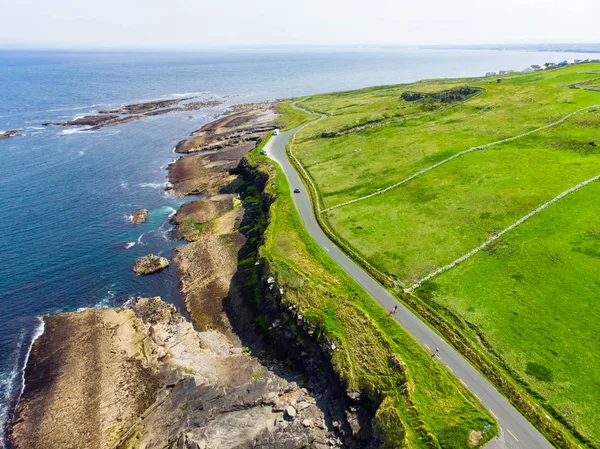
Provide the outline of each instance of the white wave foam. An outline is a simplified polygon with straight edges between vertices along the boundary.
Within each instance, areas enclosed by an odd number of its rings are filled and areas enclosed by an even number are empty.
[[[115,292],[111,290],[108,290],[105,296],[101,298],[101,300],[97,303],[94,306],[95,309],[100,309],[108,307],[112,307],[113,303],[112,302],[115,296]],[[110,287],[114,287],[115,284],[114,284]]]
[[[208,91],[201,91],[199,92],[192,92],[180,93],[176,93],[168,95],[164,95],[167,96],[168,98],[168,96],[176,98],[186,97],[193,96],[205,95],[209,93]]]
[[[76,134],[84,132],[91,132],[86,130],[90,129],[88,128],[70,128],[62,131],[57,134],[59,136],[63,136],[67,135]]]
[[[129,308],[132,304],[137,298],[138,297],[131,296],[130,295],[126,301],[125,301],[121,307],[124,308]]]
[[[85,152],[83,151],[79,151],[78,155],[79,154],[81,156],[85,155]]]
[[[143,236],[147,233],[142,233],[136,240],[136,244],[141,245],[146,245],[146,244],[142,242],[142,240]]]
[[[175,158],[177,159],[173,159],[165,165],[158,167],[162,170],[166,169],[177,161],[179,159]]]
[[[86,109],[90,109],[101,105],[99,104],[93,104],[95,105],[77,107],[63,108],[45,110],[45,111],[42,112],[52,112],[69,111],[73,111]]]
[[[3,448],[1,439],[5,432],[5,426],[9,419],[9,415],[11,411],[11,406],[15,403],[13,398],[16,388],[15,384],[20,374],[19,370],[20,366],[18,363],[15,363],[9,372],[0,373],[0,417],[0,448]],[[10,358],[19,358],[19,354],[23,346],[26,336],[26,332],[23,331],[19,336],[19,340],[13,353]]]
[[[22,375],[21,376],[21,389],[19,395],[19,399],[22,394],[25,388],[25,369],[27,365],[33,345],[38,338],[44,333],[45,328],[45,324],[44,320],[40,317],[36,317],[39,321],[38,327],[35,329],[31,343],[26,354],[23,366],[21,371]]]
[[[140,187],[149,188],[159,188],[163,185],[160,183],[141,183],[137,185]]]
[[[121,188],[126,189],[128,189],[128,184],[125,182],[121,182],[120,184]]]
[[[168,189],[172,188],[173,186],[173,184],[169,181],[167,181],[163,183],[163,188]]]
[[[125,249],[129,249],[137,244],[136,243],[135,241],[133,242],[126,242],[125,245]]]

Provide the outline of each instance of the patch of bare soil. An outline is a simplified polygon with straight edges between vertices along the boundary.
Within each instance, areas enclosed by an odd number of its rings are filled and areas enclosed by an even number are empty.
[[[475,447],[479,444],[479,441],[483,438],[484,434],[482,431],[477,431],[473,430],[469,436],[469,442],[470,446]]]

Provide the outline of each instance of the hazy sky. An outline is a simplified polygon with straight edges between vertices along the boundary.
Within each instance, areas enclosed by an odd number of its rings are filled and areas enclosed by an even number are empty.
[[[600,42],[600,0],[300,0],[104,0],[96,1],[74,0],[0,0],[0,46],[160,48],[197,48],[226,45],[311,44],[394,44],[403,45],[426,44],[539,43],[556,42]]]

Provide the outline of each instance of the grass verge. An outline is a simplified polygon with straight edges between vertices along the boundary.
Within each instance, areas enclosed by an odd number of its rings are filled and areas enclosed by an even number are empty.
[[[292,107],[290,102],[286,102],[284,103],[280,103],[277,108],[277,112],[281,114],[281,116],[277,121],[277,125],[281,127],[284,130],[294,129],[295,128],[306,123],[316,120],[318,117],[312,115],[308,115],[301,111],[296,110]]]

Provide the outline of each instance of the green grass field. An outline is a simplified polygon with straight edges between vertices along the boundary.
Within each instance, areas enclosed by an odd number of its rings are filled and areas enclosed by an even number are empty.
[[[338,346],[331,357],[334,368],[347,385],[348,391],[361,391],[382,403],[374,424],[379,434],[387,440],[384,447],[437,448],[470,448],[468,438],[473,430],[480,430],[488,424],[491,428],[480,442],[481,445],[498,431],[494,420],[478,401],[438,360],[434,358],[371,297],[361,288],[313,241],[304,228],[292,200],[287,180],[279,168],[260,154],[260,147],[247,156],[251,164],[275,181],[274,187],[268,186],[267,191],[277,197],[270,209],[270,220],[259,255],[269,262],[269,269],[285,292],[284,301],[286,305],[294,305],[307,321]],[[390,363],[390,354],[394,354],[404,367],[400,371]]]
[[[550,79],[534,82],[531,76],[514,77],[501,83],[491,80],[476,80],[470,84],[488,89],[484,93],[469,101],[421,118],[401,121],[392,124],[332,138],[301,138],[315,134],[311,125],[300,133],[294,152],[318,186],[325,208],[371,193],[395,183],[426,167],[466,149],[523,133],[550,124],[583,107],[600,104],[597,92],[579,89],[570,89],[563,87],[579,79],[586,80],[600,75],[600,66],[596,65],[597,73],[581,74],[579,78],[571,73],[553,72]],[[384,88],[384,92],[392,97],[380,102],[384,108],[389,101],[395,101],[399,107],[411,106],[414,117],[428,111],[415,111],[418,105],[398,99],[402,90],[413,90],[411,85],[401,88]],[[316,110],[328,112],[315,96],[301,104],[310,109],[316,104]],[[319,127],[327,127],[330,118],[317,123]],[[347,97],[341,101],[335,98],[334,105],[348,103]],[[336,115],[331,118],[338,124],[342,117]],[[378,98],[376,92],[369,88],[370,95]],[[356,119],[352,114],[347,123],[353,123]],[[358,97],[363,98],[364,94],[358,90]],[[445,82],[440,89],[448,87]]]
[[[303,112],[296,110],[292,107],[290,103],[282,103],[278,105],[277,110],[281,115],[280,119],[277,123],[282,129],[287,130],[292,129],[303,124],[316,120],[317,116],[312,115],[308,115]]]
[[[466,262],[423,285],[420,294],[444,306],[481,330],[481,334],[509,365],[564,416],[575,423],[578,430],[596,442],[600,441],[600,430],[597,426],[600,402],[600,340],[598,318],[600,311],[600,183],[593,183],[565,198],[554,206],[545,210]]]
[[[440,80],[315,96],[301,102],[302,106],[330,116],[301,130],[293,150],[316,186],[323,208],[342,205],[321,214],[334,233],[376,269],[408,286],[459,258],[565,190],[600,174],[600,106],[600,91],[594,90],[600,78],[600,64],[595,63],[527,74],[510,74],[499,83],[496,78]],[[600,181],[582,188],[543,210],[471,258],[424,284],[416,294],[451,320],[463,321],[467,338],[479,346],[482,342],[508,366],[514,377],[539,397],[535,400],[576,429],[591,447],[600,447],[600,366],[600,357],[591,349],[597,346],[600,326],[593,321],[600,311],[599,292],[600,223],[594,217],[600,217]],[[386,192],[346,205],[341,204],[378,192],[463,151],[527,133],[555,123],[576,111],[580,112],[547,129],[454,158]],[[413,102],[404,92],[433,94],[467,85],[484,90],[462,101],[444,103],[428,97]]]
[[[332,227],[363,254],[369,262],[381,271],[392,274],[409,285],[417,281],[436,269],[449,263],[466,253],[543,203],[571,187],[600,173],[600,114],[587,112],[560,126],[523,139],[465,155],[422,175],[409,183],[381,195],[327,212],[325,216]],[[595,139],[599,141],[597,146],[588,145]]]

